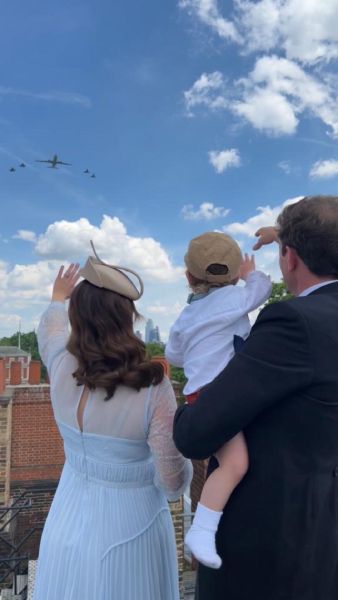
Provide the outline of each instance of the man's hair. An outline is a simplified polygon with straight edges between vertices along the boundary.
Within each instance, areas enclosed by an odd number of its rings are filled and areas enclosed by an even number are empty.
[[[286,206],[277,219],[279,230],[279,237],[283,252],[286,246],[293,248],[304,263],[312,273],[318,276],[330,276],[338,278],[338,197],[332,196],[309,196],[293,204]]]

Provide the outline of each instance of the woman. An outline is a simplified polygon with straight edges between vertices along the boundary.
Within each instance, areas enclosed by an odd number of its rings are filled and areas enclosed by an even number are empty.
[[[161,365],[146,360],[144,344],[133,334],[133,321],[138,315],[133,302],[143,293],[142,281],[140,293],[131,280],[120,269],[104,263],[97,257],[90,257],[82,270],[73,264],[65,271],[62,266],[54,284],[52,302],[42,317],[38,331],[40,353],[48,369],[51,385],[51,397],[55,418],[64,442],[66,462],[42,535],[35,588],[34,600],[178,600],[177,564],[174,533],[167,500],[178,498],[191,480],[191,464],[176,450],[172,440],[172,425],[176,404],[174,393]],[[70,337],[67,314],[64,303],[69,296]],[[80,274],[85,280],[76,285]]]

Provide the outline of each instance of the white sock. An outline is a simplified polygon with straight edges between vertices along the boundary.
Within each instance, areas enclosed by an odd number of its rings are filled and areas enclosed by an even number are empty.
[[[207,566],[216,569],[220,568],[222,561],[216,551],[215,536],[222,513],[208,508],[202,504],[198,503],[194,518],[192,525],[187,534],[185,540],[186,544],[198,561]]]

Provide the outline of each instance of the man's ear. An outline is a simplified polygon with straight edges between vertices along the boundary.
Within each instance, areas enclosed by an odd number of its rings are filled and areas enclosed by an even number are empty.
[[[286,263],[288,271],[291,272],[295,270],[298,264],[299,258],[296,251],[292,248],[288,246],[286,246],[284,252],[285,252],[284,256],[286,260]]]

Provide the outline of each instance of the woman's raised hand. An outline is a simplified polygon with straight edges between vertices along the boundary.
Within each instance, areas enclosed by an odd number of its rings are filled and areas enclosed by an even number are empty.
[[[64,302],[68,298],[69,298],[80,276],[79,273],[79,264],[72,263],[64,273],[64,264],[60,268],[58,274],[54,282],[52,297],[52,301],[59,301]]]

